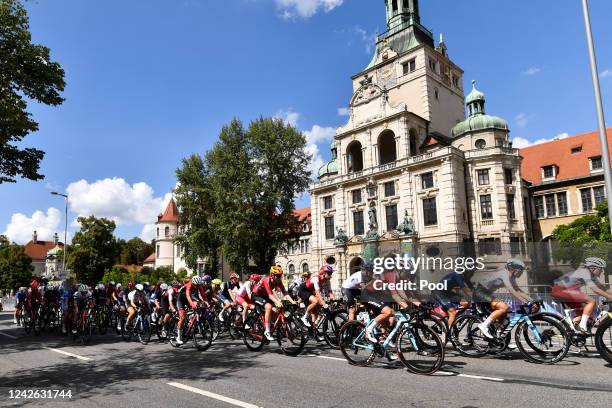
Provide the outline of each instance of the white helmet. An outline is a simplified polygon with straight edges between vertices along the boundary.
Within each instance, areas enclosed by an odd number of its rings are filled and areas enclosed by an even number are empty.
[[[83,284],[80,284],[78,288],[80,292],[87,292],[88,290],[88,289],[87,285]]]
[[[138,283],[140,284],[136,284],[135,287],[135,289],[138,291],[143,291],[144,288],[142,284]]]
[[[100,283],[95,287],[99,290],[104,290],[105,286],[104,288],[104,284]]]
[[[520,259],[512,258],[513,259],[508,259],[506,263],[507,266],[513,269],[520,270],[524,270],[526,267],[525,263]]]
[[[164,291],[168,289],[168,285],[166,283],[162,283],[160,286],[160,288],[163,292]]]
[[[116,285],[116,289],[118,289],[122,288],[122,287],[121,283],[117,283]]]
[[[192,284],[197,285],[198,285],[202,284],[203,280],[202,279],[198,274],[191,279]]]
[[[603,269],[605,269],[607,265],[605,261],[603,259],[596,257],[589,257],[585,259],[584,264],[585,266],[590,267],[595,267]]]

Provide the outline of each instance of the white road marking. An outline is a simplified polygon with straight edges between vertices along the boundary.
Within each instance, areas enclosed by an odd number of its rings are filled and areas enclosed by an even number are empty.
[[[74,357],[80,360],[86,361],[90,361],[93,359],[91,358],[82,356],[72,353],[68,352],[58,349],[47,347],[42,347],[48,350],[53,351],[60,354],[67,355],[67,356]]]
[[[0,332],[0,335],[13,339],[17,339],[18,337],[4,333]]]
[[[506,381],[502,378],[491,377],[481,376],[472,375],[464,374],[459,374],[457,375],[458,377],[471,378],[476,379],[494,381],[499,382],[503,382]]]
[[[346,361],[346,359],[344,358],[333,357],[327,356],[315,355],[316,357],[324,359],[327,359],[341,361]]]
[[[227,403],[233,405],[245,408],[259,408],[258,406],[238,400],[203,390],[176,382],[170,382],[165,384],[191,392]]]

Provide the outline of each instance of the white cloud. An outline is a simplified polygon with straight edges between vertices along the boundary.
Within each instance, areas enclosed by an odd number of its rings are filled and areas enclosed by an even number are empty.
[[[59,231],[62,213],[57,209],[52,207],[47,210],[46,214],[42,211],[38,210],[33,213],[31,217],[25,215],[20,213],[16,213],[12,215],[11,220],[2,234],[8,237],[10,240],[19,244],[24,244],[32,239],[33,231],[37,231],[38,240],[52,240],[54,233],[59,233],[64,231]]]
[[[605,79],[611,77],[612,77],[612,69],[606,69],[600,73],[600,77],[601,79]]]
[[[519,113],[521,114],[516,115],[514,119],[516,123],[519,127],[524,127],[528,124],[529,120],[529,116],[528,115],[524,113]]]
[[[349,116],[350,114],[350,110],[348,108],[344,107],[336,109],[339,116]]]
[[[360,37],[365,46],[365,50],[367,54],[371,54],[373,51],[376,44],[376,32],[369,33],[364,29],[360,27],[355,27],[354,30]]]
[[[512,143],[514,148],[524,148],[530,146],[544,143],[567,138],[569,134],[565,132],[561,133],[550,139],[542,138],[535,141],[531,143],[528,139],[521,137],[517,137],[513,138]]]
[[[536,75],[541,72],[541,69],[536,67],[531,67],[525,71],[522,72],[522,75],[527,76],[532,76]]]
[[[155,197],[153,189],[147,184],[142,182],[131,185],[122,178],[108,178],[90,183],[84,180],[71,183],[66,190],[69,197],[70,210],[80,216],[87,216],[92,215],[112,219],[119,225],[134,225],[151,223],[155,221],[157,216],[165,207],[173,194],[168,193],[163,197]]]
[[[275,0],[278,8],[280,9],[282,18],[287,19],[296,17],[307,18],[311,17],[320,10],[322,10],[327,13],[340,6],[341,6],[344,0]]]
[[[280,110],[273,116],[279,119],[282,119],[285,123],[290,125],[296,127],[300,117],[299,113],[293,111],[291,107],[287,110]]]
[[[146,242],[150,242],[152,240],[156,237],[156,227],[154,223],[150,223],[144,225],[141,232],[139,236],[142,240]]]
[[[319,169],[325,162],[319,149],[318,144],[325,142],[326,148],[328,143],[333,139],[336,133],[335,128],[329,127],[322,127],[318,125],[314,125],[309,131],[304,131],[307,142],[306,152],[312,156],[310,167],[314,177],[317,175]]]

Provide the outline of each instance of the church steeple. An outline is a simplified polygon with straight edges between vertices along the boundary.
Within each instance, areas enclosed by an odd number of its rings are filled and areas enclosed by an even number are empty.
[[[387,15],[387,27],[390,31],[405,24],[409,24],[420,23],[419,5],[418,0],[385,0]]]

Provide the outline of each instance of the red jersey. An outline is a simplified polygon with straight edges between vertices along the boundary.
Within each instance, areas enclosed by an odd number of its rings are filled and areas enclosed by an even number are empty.
[[[287,295],[287,292],[282,281],[273,280],[270,276],[266,276],[260,280],[253,290],[253,294],[260,297],[263,297],[272,295],[275,288],[281,291],[283,295]]]

